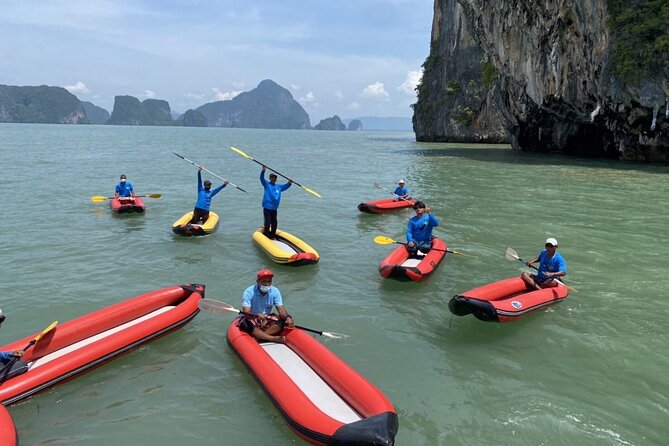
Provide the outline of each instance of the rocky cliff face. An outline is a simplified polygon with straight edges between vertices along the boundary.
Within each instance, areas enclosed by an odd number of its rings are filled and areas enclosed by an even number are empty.
[[[83,124],[88,123],[83,107],[76,97],[63,88],[47,86],[18,86],[0,85],[0,122]]]
[[[338,115],[334,115],[333,117],[327,118],[320,121],[314,128],[314,130],[346,130],[346,126],[343,123]]]
[[[163,100],[147,99],[141,102],[136,98],[132,96],[116,96],[112,113],[111,112],[110,123],[114,125],[142,125],[165,126],[175,125],[175,121],[171,117],[169,102]]]
[[[513,0],[502,2],[488,2],[484,0],[436,0],[431,52],[424,66],[425,70],[414,115],[414,130],[419,141],[457,140],[480,141],[499,136],[495,123],[501,122],[514,149],[533,151],[547,151],[653,161],[669,161],[669,114],[665,114],[669,93],[669,60],[658,44],[660,59],[653,70],[642,71],[645,65],[636,64],[641,77],[632,79],[621,76],[620,63],[613,55],[620,55],[625,39],[633,38],[629,27],[610,28],[621,8],[620,2],[612,0]],[[669,14],[669,8],[654,7],[655,0],[641,0],[636,9],[647,8],[651,14]],[[669,43],[664,25],[657,41]],[[631,55],[626,61],[633,65],[637,62]],[[627,20],[645,20],[641,16]]]

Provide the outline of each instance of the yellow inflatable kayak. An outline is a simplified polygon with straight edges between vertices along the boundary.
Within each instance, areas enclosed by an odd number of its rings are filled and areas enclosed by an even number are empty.
[[[287,232],[279,230],[276,231],[276,239],[270,239],[264,235],[264,229],[260,228],[253,233],[253,239],[255,243],[269,255],[271,259],[277,263],[295,266],[314,264],[319,261],[319,255],[317,251],[305,242],[293,235]]]
[[[202,224],[191,224],[190,222],[193,216],[193,211],[187,213],[175,222],[172,226],[172,231],[176,234],[184,236],[201,236],[208,235],[216,231],[219,221],[219,216],[214,212],[210,211],[209,216],[206,222]]]

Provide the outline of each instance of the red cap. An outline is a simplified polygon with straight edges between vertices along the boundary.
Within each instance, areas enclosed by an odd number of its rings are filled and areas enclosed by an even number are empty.
[[[263,278],[264,277],[273,277],[273,273],[271,270],[267,269],[262,269],[264,270],[260,270],[257,274],[257,280],[259,280]]]

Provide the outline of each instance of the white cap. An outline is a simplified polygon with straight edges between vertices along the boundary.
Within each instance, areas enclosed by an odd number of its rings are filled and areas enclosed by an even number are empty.
[[[398,183],[400,184],[404,184],[406,182],[402,179],[400,179]]]
[[[545,243],[545,244],[549,244],[553,246],[558,246],[558,243],[556,239],[554,238],[548,238]]]

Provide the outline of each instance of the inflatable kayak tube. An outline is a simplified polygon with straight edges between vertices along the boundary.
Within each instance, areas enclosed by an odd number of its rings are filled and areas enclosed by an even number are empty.
[[[367,213],[382,214],[392,212],[394,211],[412,207],[416,200],[410,198],[409,201],[401,200],[396,200],[392,199],[385,199],[363,202],[358,205],[358,210]]]
[[[464,316],[470,314],[480,320],[488,322],[510,322],[515,321],[530,313],[549,307],[562,301],[568,294],[568,289],[562,285],[555,287],[538,290],[528,290],[521,277],[513,277],[485,285],[454,296],[449,302],[448,307],[452,314],[459,316]]]
[[[271,239],[265,236],[263,228],[260,228],[253,233],[253,240],[274,262],[291,266],[298,266],[316,264],[319,260],[319,255],[317,251],[308,244],[297,237],[285,231],[277,230],[275,239]]]
[[[398,426],[398,419],[395,409],[382,392],[305,331],[298,329],[284,330],[282,335],[286,336],[286,344],[267,342],[260,343],[237,327],[237,318],[228,328],[226,340],[266,393],[288,425],[303,440],[315,445],[337,445],[380,446],[393,445]]]
[[[382,277],[387,278],[391,278],[403,281],[409,281],[420,282],[428,280],[440,264],[445,256],[447,247],[445,241],[436,237],[432,239],[432,249],[426,254],[419,251],[418,257],[410,257],[408,252],[404,245],[399,246],[380,262],[379,271]]]
[[[18,446],[18,437],[16,429],[13,421],[8,411],[4,406],[0,405],[0,445],[5,446]]]
[[[138,213],[143,213],[145,210],[145,205],[141,197],[122,197],[120,198],[113,198],[109,200],[110,205],[111,209],[115,214]]]
[[[210,211],[209,216],[206,222],[202,224],[191,224],[190,222],[193,216],[193,211],[187,213],[175,222],[172,226],[172,230],[175,234],[183,236],[203,236],[208,235],[216,231],[219,221],[219,216],[214,212]]]
[[[29,397],[56,384],[79,375],[116,357],[184,326],[198,313],[198,303],[204,296],[204,285],[192,285],[188,284],[161,289],[132,298],[58,325],[42,337],[17,363],[24,365],[26,370],[19,374],[6,376],[4,370],[0,379],[5,378],[0,384],[0,403],[8,405]],[[2,351],[10,351],[22,349],[35,338],[36,334],[1,347]]]

